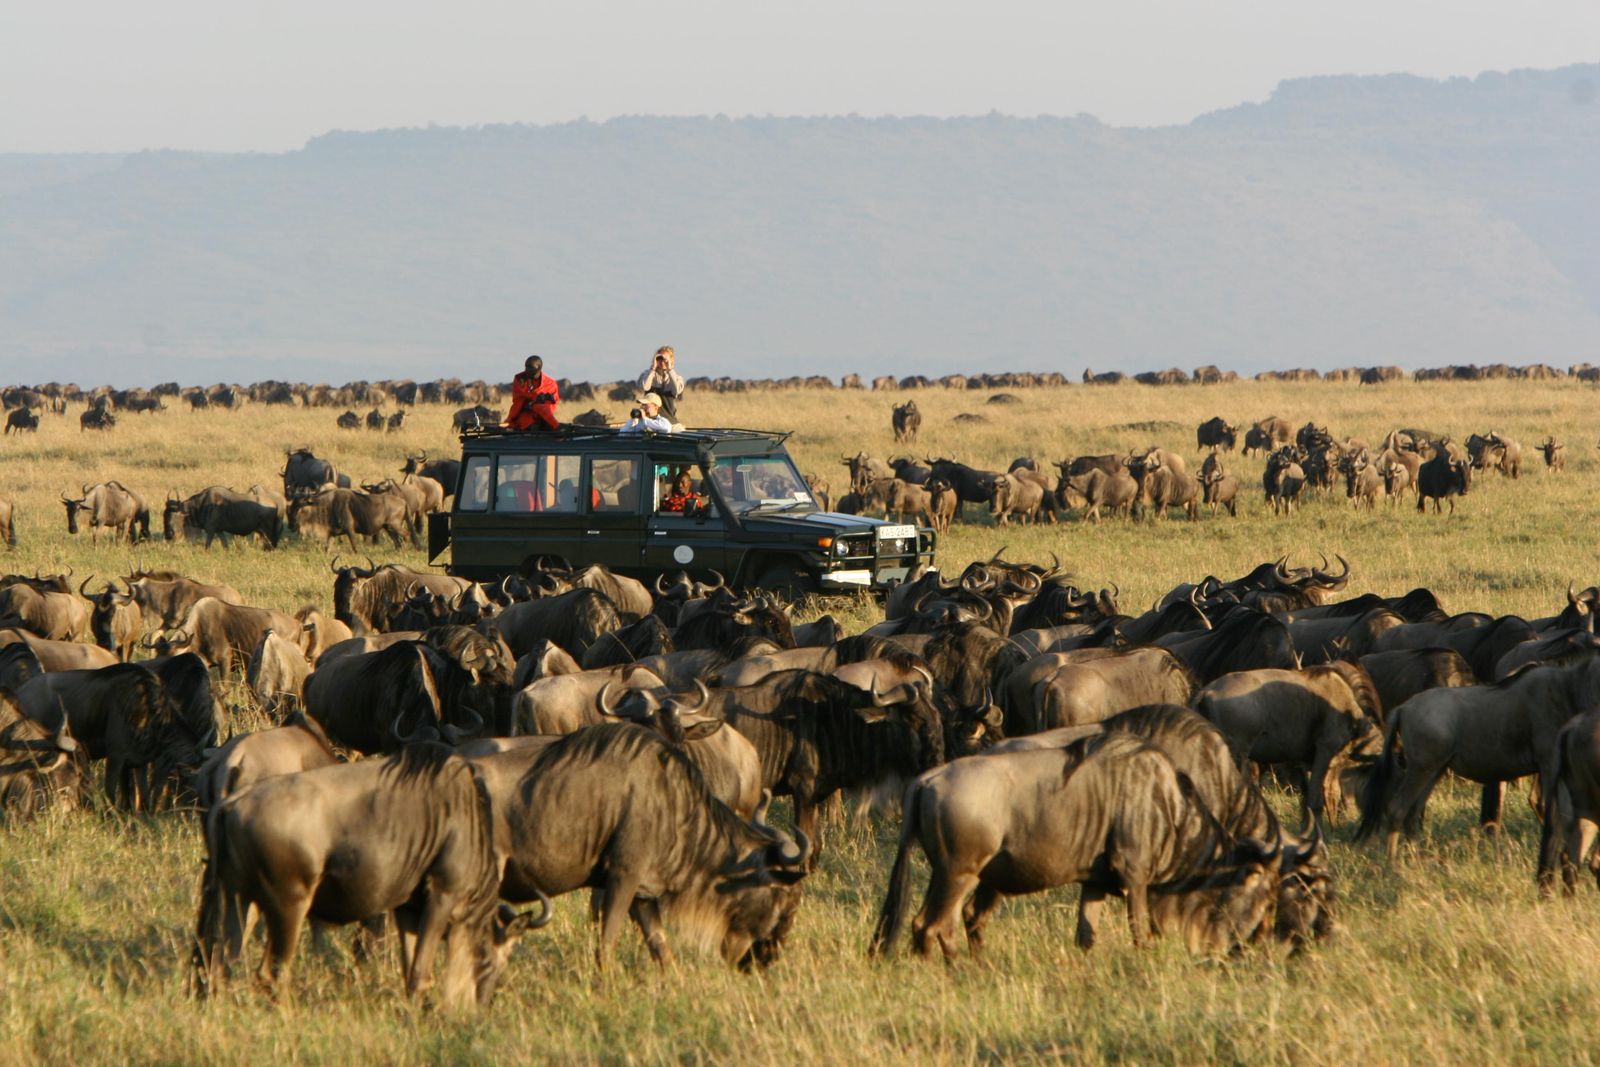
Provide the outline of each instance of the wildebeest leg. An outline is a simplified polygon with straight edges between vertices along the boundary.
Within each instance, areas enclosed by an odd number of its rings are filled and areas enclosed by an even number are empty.
[[[397,949],[402,977],[409,974],[414,960],[417,937],[417,915],[408,909],[397,909],[393,914],[397,931],[399,935],[397,939]]]
[[[419,997],[426,993],[433,983],[433,961],[440,944],[451,929],[450,916],[456,902],[453,895],[434,887],[428,891],[418,925],[418,932],[410,969],[406,976],[408,996]]]
[[[1385,813],[1385,822],[1388,826],[1387,843],[1387,857],[1392,862],[1397,858],[1399,838],[1402,828],[1408,838],[1420,835],[1427,798],[1446,769],[1443,763],[1433,767],[1424,766],[1419,759],[1407,768]]]
[[[608,878],[602,910],[602,922],[599,942],[596,949],[597,968],[603,971],[606,958],[614,949],[639,887],[639,879],[633,875],[612,872]]]
[[[1093,947],[1096,937],[1096,923],[1103,910],[1107,893],[1101,888],[1084,885],[1081,892],[1078,914],[1075,940],[1078,948],[1087,951]]]
[[[310,906],[312,894],[308,891],[296,894],[291,900],[276,899],[263,903],[262,909],[267,931],[267,951],[263,960],[261,977],[269,993],[276,998],[289,974],[300,931]]]
[[[1558,824],[1565,821],[1565,798],[1558,791],[1546,806],[1541,821],[1541,831],[1536,876],[1540,897],[1548,897],[1553,893],[1556,870],[1560,868],[1563,878],[1565,892],[1570,896],[1575,886],[1572,865],[1577,857],[1573,855],[1564,855],[1564,848],[1569,844],[1568,836]]]
[[[969,951],[975,954],[981,951],[983,947],[984,929],[993,912],[1003,898],[998,890],[989,885],[980,883],[970,902],[965,907],[964,920],[969,947]]]
[[[1131,935],[1135,947],[1143,947],[1151,940],[1152,926],[1148,902],[1147,886],[1142,879],[1130,879],[1124,874],[1124,888],[1127,904]]]
[[[1483,784],[1480,803],[1480,827],[1487,833],[1492,835],[1499,833],[1505,786],[1505,781],[1491,781]]]
[[[1328,782],[1331,766],[1339,752],[1335,749],[1318,753],[1307,777],[1307,790],[1304,796],[1303,809],[1321,824],[1327,805],[1328,791]]]
[[[801,794],[797,793],[794,798],[796,822],[797,829],[806,835],[807,839],[813,843],[812,854],[808,859],[807,871],[815,870],[820,852],[822,841],[818,818],[819,805],[818,798],[809,797],[802,799]]]
[[[947,962],[955,960],[958,950],[956,938],[957,926],[966,898],[980,882],[977,873],[944,873],[936,870],[930,881],[927,899],[924,906],[928,921],[920,931],[916,931],[915,947],[920,954],[927,955],[929,950],[928,939],[930,935],[937,940]]]
[[[656,963],[664,966],[672,962],[673,956],[667,942],[660,914],[659,903],[656,899],[639,897],[634,900],[630,908],[630,914],[639,928],[647,947]]]

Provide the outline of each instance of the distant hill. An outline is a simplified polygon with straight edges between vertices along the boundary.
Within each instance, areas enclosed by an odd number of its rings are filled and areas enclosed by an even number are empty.
[[[602,123],[329,133],[288,154],[0,157],[0,377],[131,381],[506,374],[534,350],[559,374],[604,379],[640,368],[657,344],[674,343],[690,373],[735,374],[1120,369],[1215,363],[1245,371],[1274,366],[1595,359],[1600,353],[1599,65],[1435,81],[1406,76],[1313,78],[1283,83],[1268,101],[1207,115],[1184,127],[1117,130],[1089,118],[624,118]]]

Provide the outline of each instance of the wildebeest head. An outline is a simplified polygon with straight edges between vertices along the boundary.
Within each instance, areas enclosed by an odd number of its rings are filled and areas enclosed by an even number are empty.
[[[798,841],[766,823],[766,814],[771,798],[770,791],[765,791],[750,823],[764,843],[720,871],[717,890],[726,900],[726,928],[720,948],[724,960],[744,970],[769,965],[779,957],[801,898],[797,883],[806,875],[813,847],[804,833],[797,831]]]
[[[60,498],[66,509],[67,521],[67,529],[70,534],[77,534],[79,530],[78,519],[79,513],[86,505],[86,499],[90,488],[86,486],[82,489],[83,495],[79,498],[70,498],[64,493],[60,494]]]
[[[1309,942],[1331,936],[1334,931],[1334,891],[1327,847],[1319,826],[1313,822],[1310,834],[1297,837],[1287,834],[1280,856],[1279,883],[1275,932],[1279,940],[1291,942],[1296,952],[1302,951]]]

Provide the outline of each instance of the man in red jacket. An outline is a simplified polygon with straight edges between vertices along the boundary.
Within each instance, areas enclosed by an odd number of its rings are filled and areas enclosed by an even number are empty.
[[[525,361],[525,370],[514,377],[512,384],[512,403],[504,425],[515,430],[527,430],[531,429],[554,430],[559,429],[556,411],[559,401],[559,389],[555,380],[542,374],[542,358],[534,354]]]

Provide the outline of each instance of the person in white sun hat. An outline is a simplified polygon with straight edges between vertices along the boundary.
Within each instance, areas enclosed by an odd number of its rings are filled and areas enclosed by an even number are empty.
[[[672,432],[673,426],[669,419],[661,414],[662,401],[660,396],[653,392],[648,392],[636,397],[635,402],[637,406],[631,411],[631,417],[621,428],[622,433],[636,433],[648,430],[660,433]]]

